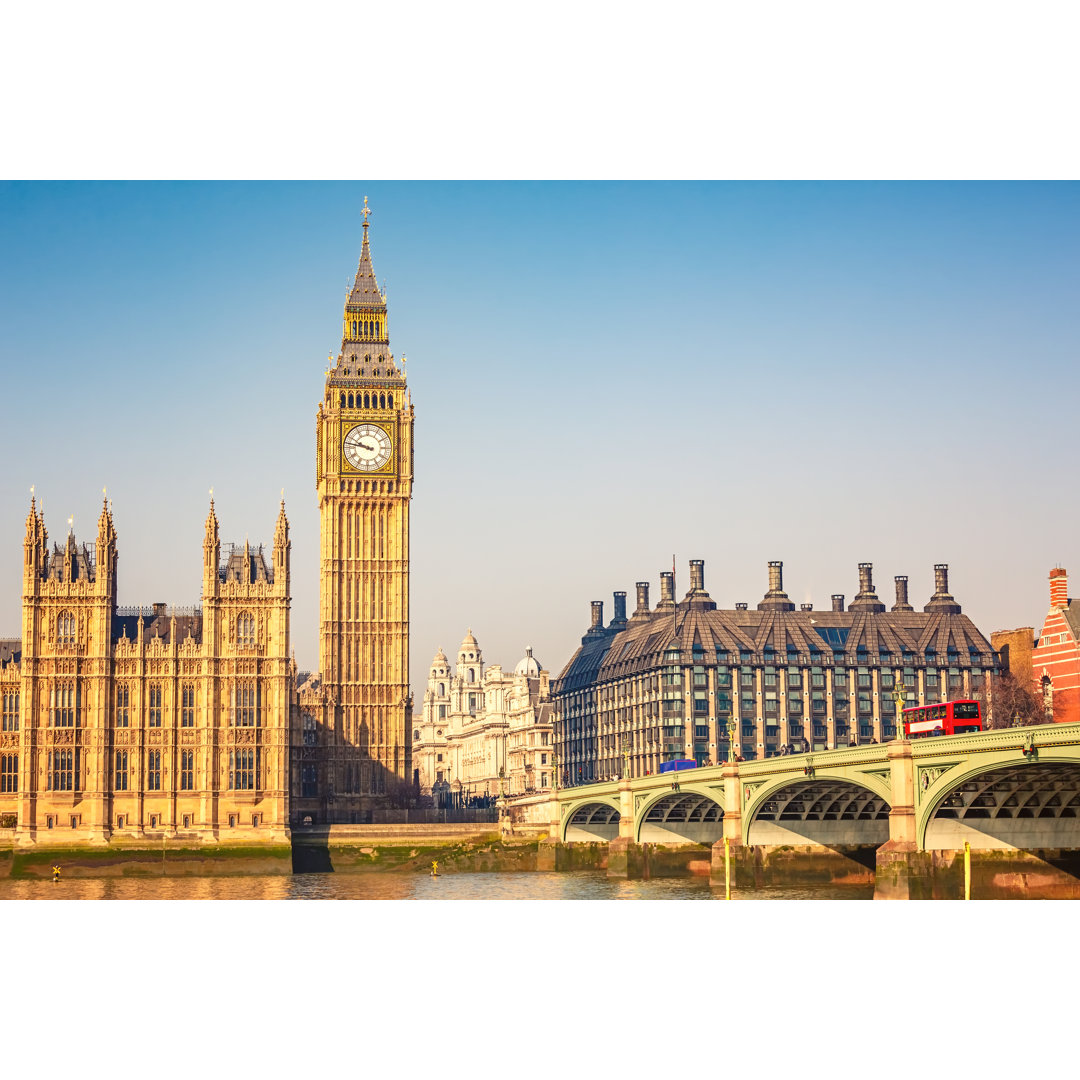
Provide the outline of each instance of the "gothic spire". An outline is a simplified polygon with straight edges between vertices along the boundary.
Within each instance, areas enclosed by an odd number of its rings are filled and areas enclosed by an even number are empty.
[[[371,213],[365,195],[362,213],[364,215],[362,248],[354,283],[347,301],[348,310],[386,311],[385,297],[379,289],[375,276],[369,246],[367,215]]]

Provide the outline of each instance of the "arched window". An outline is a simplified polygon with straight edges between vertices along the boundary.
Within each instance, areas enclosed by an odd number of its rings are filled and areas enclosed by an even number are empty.
[[[446,691],[445,688],[445,683],[438,683],[438,694],[440,697],[445,696]]]
[[[68,612],[63,612],[58,616],[57,625],[57,642],[61,645],[74,645],[76,637],[76,625],[74,616]]]
[[[367,394],[364,395],[365,408],[370,408],[370,396]]]
[[[341,407],[346,407],[346,396],[343,392],[340,397],[340,403]]]
[[[253,646],[255,643],[255,622],[253,616],[247,613],[239,615],[237,622],[237,644],[243,646]]]
[[[468,668],[467,681],[471,684],[475,682],[475,669],[471,668]]]
[[[354,407],[354,397],[351,392],[348,396],[348,405],[350,408]]]
[[[394,407],[393,400],[393,395],[389,394],[387,397],[387,407],[391,409]]]
[[[385,394],[380,395],[380,408],[386,408],[386,401]]]

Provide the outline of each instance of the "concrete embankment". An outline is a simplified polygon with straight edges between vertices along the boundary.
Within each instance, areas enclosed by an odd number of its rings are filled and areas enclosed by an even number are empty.
[[[0,850],[0,876],[15,878],[50,878],[56,865],[64,878],[254,875],[289,874],[292,870],[292,852],[289,844],[274,844],[246,847],[171,847],[110,844],[104,847],[68,846],[21,848]]]
[[[973,849],[970,854],[971,899],[1080,899],[1080,851],[1069,849],[1041,849],[1030,851],[1003,849]],[[875,898],[932,900],[945,899],[964,899],[964,850],[938,850],[923,852],[888,851],[878,851],[875,881]]]
[[[501,835],[498,825],[486,824],[335,825],[294,830],[292,838],[293,872],[329,872],[430,871],[432,862],[438,861],[438,873],[538,870],[537,849],[542,834],[540,830],[516,831],[514,835]]]

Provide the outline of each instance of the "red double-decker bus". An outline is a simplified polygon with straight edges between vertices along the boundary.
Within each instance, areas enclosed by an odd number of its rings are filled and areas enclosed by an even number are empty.
[[[983,730],[980,703],[973,700],[957,700],[941,704],[920,706],[902,710],[905,736],[911,738],[968,733]]]

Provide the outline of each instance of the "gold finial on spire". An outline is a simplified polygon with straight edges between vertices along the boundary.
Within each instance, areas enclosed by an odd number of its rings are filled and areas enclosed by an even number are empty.
[[[365,194],[364,199],[364,205],[361,212],[364,217],[364,227],[368,227],[368,216],[372,212],[368,205],[368,198]]]

